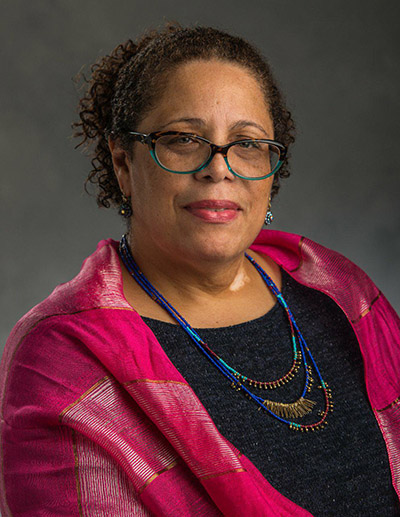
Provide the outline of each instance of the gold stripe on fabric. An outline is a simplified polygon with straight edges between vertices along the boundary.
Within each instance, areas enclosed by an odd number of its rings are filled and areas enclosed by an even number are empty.
[[[300,261],[297,267],[291,270],[287,270],[292,273],[298,270],[302,267],[303,263],[302,246],[305,239],[305,238],[303,235],[300,239],[298,246],[298,250],[300,255]]]
[[[236,468],[234,469],[233,469],[219,473],[206,475],[201,477],[202,480],[212,479],[213,478],[231,473],[247,472],[245,468]]]
[[[234,469],[238,469],[243,467],[232,447],[218,431],[215,424],[198,399],[189,385],[174,383],[157,383],[147,382],[146,390],[142,390],[140,384],[132,384],[127,389],[140,406],[165,436],[173,445],[174,449],[184,460],[195,475],[200,479],[205,476]],[[179,428],[186,431],[188,436],[196,436],[196,453],[190,453],[187,449],[187,442],[182,437]],[[169,414],[175,423],[173,427],[168,426],[167,422]],[[181,411],[184,406],[186,411]],[[213,447],[209,448],[212,442]]]
[[[79,477],[79,461],[78,456],[77,445],[76,434],[74,430],[72,428],[72,437],[73,447],[74,461],[75,465],[74,466],[75,477],[77,493],[78,502],[79,516],[83,517],[82,500],[82,495]]]
[[[23,335],[18,342],[14,349],[10,359],[8,367],[6,371],[6,378],[4,384],[4,390],[2,403],[1,414],[4,414],[4,408],[5,396],[8,384],[8,376],[14,361],[14,358],[19,349],[20,346],[23,341],[40,323],[50,318],[60,316],[69,316],[78,314],[94,310],[101,310],[105,309],[110,310],[125,310],[133,312],[137,312],[133,308],[123,307],[115,307],[102,306],[98,307],[94,307],[68,313],[54,313],[41,318],[32,325]]]
[[[179,460],[180,459],[172,461],[169,465],[157,472],[152,475],[144,484],[140,489],[139,487],[138,494],[140,495],[154,480],[162,474],[171,469],[177,465],[179,461]]]
[[[179,458],[169,443],[142,411],[138,412],[127,392],[111,375],[97,381],[97,383],[61,412],[61,424],[74,428],[77,433],[77,448],[80,464],[80,477],[83,511],[86,512],[86,503],[90,506],[92,500],[97,491],[95,478],[98,478],[99,488],[99,500],[111,501],[116,493],[120,493],[118,507],[132,509],[135,505],[139,507],[141,503],[132,499],[132,487],[136,491],[152,476]],[[125,499],[121,499],[121,485],[124,489]],[[117,515],[140,515],[128,512]],[[118,459],[114,463],[107,455]],[[89,444],[80,438],[87,437]],[[166,385],[160,385],[164,390]]]
[[[384,411],[393,407],[399,403],[400,403],[400,396],[397,398],[391,403],[385,407],[381,409],[379,409],[373,408],[374,411],[380,412]]]
[[[145,382],[147,383],[162,384],[178,384],[186,386],[188,386],[188,384],[184,382],[180,381],[170,380],[159,380],[149,379],[143,378],[145,379],[136,379],[128,381],[124,381],[126,382],[122,383],[123,386],[128,386],[134,384]]]
[[[105,376],[105,377],[101,379],[92,386],[76,400],[64,409],[59,415],[59,419],[60,423],[62,423],[62,419],[66,412],[76,405],[77,404],[95,389],[99,386],[111,378],[109,376]]]
[[[353,320],[351,320],[351,323],[356,323],[362,319],[364,317],[371,311],[372,307],[377,300],[379,299],[383,292],[379,291],[378,295],[372,300],[368,308],[363,311],[358,317]]]

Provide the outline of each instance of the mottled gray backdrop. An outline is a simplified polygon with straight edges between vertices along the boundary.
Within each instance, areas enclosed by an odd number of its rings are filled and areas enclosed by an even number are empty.
[[[270,60],[298,123],[298,140],[293,152],[293,172],[274,205],[274,228],[303,234],[345,254],[366,270],[399,311],[400,305],[399,253],[400,249],[399,163],[400,111],[399,78],[399,27],[400,3],[396,0],[350,0],[346,1],[296,0],[165,1],[41,0],[30,1],[2,0],[0,4],[1,102],[1,316],[0,341],[2,345],[16,320],[47,295],[58,284],[66,281],[77,273],[84,258],[91,253],[101,238],[121,236],[123,227],[118,217],[110,211],[97,209],[94,201],[83,192],[82,183],[89,169],[89,160],[76,151],[70,136],[78,97],[71,78],[84,66],[88,65],[126,39],[135,37],[148,27],[158,25],[165,20],[213,25],[240,34],[254,42]]]

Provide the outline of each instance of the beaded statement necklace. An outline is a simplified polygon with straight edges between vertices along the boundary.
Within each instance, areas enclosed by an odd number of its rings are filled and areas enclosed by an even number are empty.
[[[259,406],[259,410],[264,410],[274,418],[288,425],[291,430],[302,431],[315,431],[325,427],[328,413],[333,410],[333,406],[331,390],[323,379],[316,363],[307,345],[286,302],[276,285],[268,275],[254,259],[246,253],[245,256],[256,269],[285,311],[289,322],[293,352],[293,361],[287,373],[274,381],[261,381],[249,378],[231,367],[204,342],[199,335],[183,317],[157,290],[143,274],[134,260],[128,245],[126,234],[120,241],[119,252],[122,260],[129,273],[145,292],[171,315],[188,335],[196,346],[231,383],[232,388],[238,391],[242,391],[246,397],[253,401]],[[303,362],[305,377],[302,392],[299,398],[292,402],[277,402],[260,396],[253,392],[253,388],[266,390],[279,388],[292,380],[298,373]],[[316,403],[306,397],[314,383],[313,368],[318,380],[318,386],[324,393],[324,410],[318,413],[320,418],[317,422],[309,424],[301,424],[293,421],[311,413]]]

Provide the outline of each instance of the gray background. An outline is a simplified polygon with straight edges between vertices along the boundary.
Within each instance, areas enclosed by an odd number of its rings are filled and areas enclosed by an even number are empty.
[[[293,152],[293,174],[283,187],[274,205],[274,228],[303,234],[343,253],[366,270],[399,311],[400,307],[399,252],[399,156],[398,152],[400,103],[398,83],[400,73],[398,54],[400,32],[398,26],[400,10],[398,1],[307,1],[303,0],[158,1],[13,1],[1,1],[1,139],[1,308],[0,342],[2,346],[15,321],[60,283],[68,280],[77,273],[84,258],[92,252],[100,239],[110,237],[119,238],[124,226],[113,212],[99,209],[83,191],[82,185],[89,168],[89,160],[74,149],[70,126],[74,119],[78,96],[71,78],[85,65],[89,65],[128,37],[135,38],[147,27],[156,26],[166,20],[214,25],[240,34],[255,43],[270,60],[298,124],[298,140]]]

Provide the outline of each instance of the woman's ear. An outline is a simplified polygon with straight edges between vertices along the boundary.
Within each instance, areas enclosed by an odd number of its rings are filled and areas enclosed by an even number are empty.
[[[127,197],[131,196],[130,175],[130,162],[128,154],[126,150],[122,148],[118,140],[113,138],[109,137],[108,141],[108,145],[110,150],[114,170],[121,192]]]

